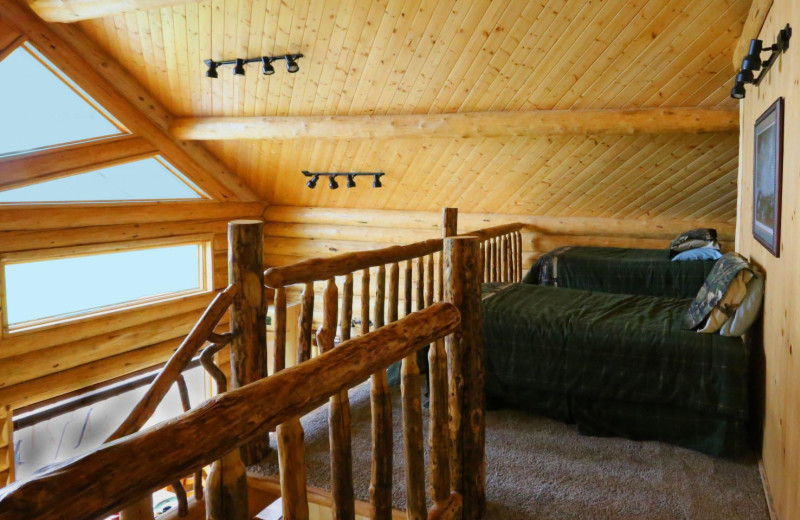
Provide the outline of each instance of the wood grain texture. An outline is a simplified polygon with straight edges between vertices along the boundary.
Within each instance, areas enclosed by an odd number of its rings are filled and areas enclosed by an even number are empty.
[[[800,496],[797,491],[800,480],[800,431],[794,427],[800,420],[798,397],[800,393],[800,357],[794,350],[800,341],[800,322],[796,319],[800,296],[800,281],[798,265],[800,261],[800,224],[796,216],[800,207],[800,181],[796,173],[800,168],[800,154],[795,144],[800,136],[800,86],[797,82],[800,66],[797,48],[793,46],[787,53],[781,55],[764,82],[757,88],[749,88],[745,99],[741,102],[742,128],[740,139],[741,166],[738,185],[738,209],[736,250],[765,272],[763,322],[752,329],[756,393],[753,397],[755,419],[762,424],[762,452],[764,472],[778,519],[800,518]],[[783,171],[780,258],[775,257],[753,238],[754,127],[756,120],[781,96],[785,98]],[[759,34],[766,44],[772,42],[778,32],[788,23],[793,27],[800,27],[800,12],[796,2],[789,0],[775,0]]]
[[[332,511],[334,520],[355,520],[351,442],[349,398],[346,391],[330,396],[329,405],[329,430],[331,481],[331,488],[333,500],[333,506]],[[323,296],[323,323],[317,332],[317,343],[321,353],[328,352],[334,348],[338,314],[338,289],[334,278],[330,278],[326,284]]]
[[[451,455],[451,489],[463,496],[463,518],[479,519],[484,517],[486,504],[485,431],[485,413],[483,359],[483,328],[480,295],[480,275],[482,268],[479,250],[479,240],[474,237],[445,238],[445,300],[451,302],[459,308],[462,320],[458,333],[446,337],[448,365]]]
[[[41,17],[48,22],[55,22],[70,23],[88,19],[99,18],[129,12],[143,11],[176,5],[189,3],[193,0],[117,0],[113,1],[103,0],[27,0],[28,5]]]
[[[349,0],[333,3],[278,3],[250,0],[219,0],[82,22],[76,25],[133,74],[176,117],[335,118],[408,118],[412,121],[440,120],[477,112],[502,113],[621,110],[687,108],[736,109],[729,97],[733,50],[746,21],[751,0],[669,1],[656,0],[591,2],[554,0],[526,0],[499,5],[488,0],[435,2],[388,0],[379,7],[368,0]],[[698,211],[719,212],[722,222],[735,217],[736,139],[734,131],[709,134],[512,136],[463,139],[461,129],[450,139],[406,137],[372,142],[343,135],[340,139],[269,139],[246,141],[207,141],[207,146],[270,204],[280,204],[436,211],[445,204],[469,212],[687,219]],[[277,73],[265,78],[253,64],[245,77],[235,77],[225,68],[216,80],[205,78],[202,60],[279,54],[303,52],[298,74]],[[381,190],[361,186],[351,190],[306,189],[300,171],[387,171]],[[706,198],[694,188],[715,184],[717,195]],[[642,192],[664,197],[657,201],[643,201]],[[308,136],[313,129],[306,126],[289,132]],[[365,123],[356,130],[371,136]],[[423,126],[410,133],[432,133]]]
[[[250,140],[273,139],[279,140],[300,139],[452,139],[563,135],[692,133],[730,132],[738,130],[738,112],[736,108],[690,108],[608,110],[517,111],[511,112],[479,112],[448,114],[340,116],[290,116],[179,118],[172,121],[170,131],[174,138],[181,140]]]
[[[263,222],[259,220],[236,220],[228,223],[228,284],[239,288],[232,300],[230,309],[231,333],[231,369],[230,388],[234,389],[254,382],[267,376],[266,314],[267,306],[264,297],[262,275],[264,271],[263,262]],[[258,439],[254,439],[242,447],[242,459],[245,464],[254,464],[266,457],[269,452],[269,437],[265,435]]]
[[[191,471],[203,463],[221,456],[254,435],[291,418],[311,411],[332,395],[358,383],[368,376],[455,329],[459,322],[459,313],[451,304],[441,303],[364,336],[347,342],[327,353],[268,378],[213,398],[176,421],[169,421],[100,448],[69,463],[61,465],[60,469],[5,488],[0,495],[0,519],[37,518],[44,520],[60,518],[93,518],[114,510],[129,500]],[[318,381],[316,385],[307,385],[308,380]],[[199,430],[208,434],[197,436]]]
[[[123,136],[113,138],[48,149],[20,155],[11,155],[0,159],[0,189],[5,190],[94,170],[156,155],[156,148],[145,139],[135,136]]]
[[[740,36],[735,46],[733,54],[733,64],[734,70],[740,70],[742,65],[742,59],[747,55],[751,40],[758,38],[774,0],[753,0],[751,5]]]

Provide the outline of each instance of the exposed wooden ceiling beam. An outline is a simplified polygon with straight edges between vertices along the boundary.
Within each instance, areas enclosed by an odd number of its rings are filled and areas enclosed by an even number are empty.
[[[735,71],[740,71],[742,60],[749,50],[749,44],[752,39],[757,39],[774,0],[753,0],[741,34],[739,39],[735,46],[733,54],[733,65]]]
[[[180,4],[195,3],[200,0],[26,0],[29,6],[43,19],[48,22],[64,22],[68,23],[83,20],[110,16],[125,12],[136,11],[141,11]]]
[[[96,101],[111,113],[130,131],[146,139],[156,146],[160,153],[214,199],[221,201],[258,201],[257,197],[243,181],[220,162],[200,143],[177,142],[168,134],[168,121],[172,119],[172,114],[117,62],[103,51],[74,25],[47,24],[22,3],[11,0],[0,1],[0,19],[19,32]]]
[[[564,134],[613,134],[725,132],[738,130],[738,108],[652,108],[650,109],[499,112],[405,115],[221,117],[179,118],[170,123],[170,131],[175,138],[181,140],[283,139],[317,138],[346,139],[371,138],[456,138],[526,136]]]

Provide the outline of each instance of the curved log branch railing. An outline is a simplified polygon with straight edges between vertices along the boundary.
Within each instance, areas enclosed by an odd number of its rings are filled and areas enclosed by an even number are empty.
[[[415,352],[421,347],[455,331],[460,321],[458,310],[451,304],[439,303],[361,337],[347,341],[318,357],[251,384],[214,397],[197,408],[177,418],[102,446],[93,452],[57,466],[47,473],[0,489],[0,520],[17,520],[21,518],[89,520],[113,512],[138,497],[181,477],[235,449],[249,439],[291,418],[310,412],[331,397],[363,381],[366,377]]]

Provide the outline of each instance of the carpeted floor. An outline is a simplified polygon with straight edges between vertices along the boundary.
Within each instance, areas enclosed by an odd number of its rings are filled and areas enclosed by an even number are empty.
[[[578,434],[576,428],[545,418],[508,410],[487,413],[487,519],[645,519],[756,520],[769,518],[755,457],[736,460],[717,459],[696,452],[657,442],[636,442],[623,439],[589,437]],[[364,384],[350,391],[351,403],[354,482],[357,498],[367,501],[371,458],[369,384]],[[306,461],[309,485],[329,489],[329,468],[327,410],[323,407],[303,419],[306,443]],[[405,504],[399,389],[394,389],[394,505],[400,510]],[[265,474],[277,474],[277,453],[272,454],[254,469]]]

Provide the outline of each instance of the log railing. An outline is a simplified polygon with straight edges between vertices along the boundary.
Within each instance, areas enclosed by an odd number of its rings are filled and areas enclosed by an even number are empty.
[[[482,350],[479,295],[481,281],[517,281],[522,277],[520,224],[499,226],[456,237],[456,209],[444,210],[443,239],[306,261],[265,271],[261,282],[261,221],[232,222],[229,227],[230,259],[229,286],[216,297],[179,348],[151,383],[144,397],[101,449],[59,469],[0,492],[0,518],[92,518],[124,505],[122,520],[153,519],[151,490],[171,484],[179,500],[178,517],[187,514],[187,499],[180,478],[193,474],[196,500],[205,497],[207,519],[248,519],[246,472],[240,452],[250,457],[263,455],[267,430],[276,427],[284,520],[306,520],[309,514],[304,463],[303,431],[298,417],[329,399],[333,518],[354,519],[348,389],[370,376],[373,455],[370,489],[370,517],[385,520],[392,517],[392,408],[386,366],[402,359],[401,376],[403,435],[409,519],[481,518],[485,504],[483,447]],[[192,412],[182,373],[202,348],[199,361],[216,382],[219,395]],[[428,345],[430,406],[430,494],[434,507],[428,512],[426,501],[419,347]],[[141,460],[131,463],[137,471],[107,474],[123,481],[91,498],[91,470],[111,464],[114,454],[123,468],[134,455],[149,462],[165,457],[173,466],[150,466],[146,473]],[[71,516],[46,500],[29,495],[39,485],[54,485],[52,495],[66,501],[61,489],[78,492],[61,478],[67,473],[86,485],[74,502],[87,506]],[[146,432],[139,432],[173,384],[177,385],[186,415]],[[296,358],[287,364],[287,287],[302,285]],[[274,289],[274,374],[265,379],[265,305],[263,286]],[[321,326],[313,336],[315,282],[324,283]],[[213,356],[226,346],[231,346],[231,382],[213,361]],[[303,381],[307,401],[283,400],[286,392],[275,380],[296,388]],[[360,297],[360,338],[351,341],[356,286]],[[454,302],[465,321],[457,334],[451,334],[452,307],[434,302]],[[232,333],[217,334],[213,330],[230,307]],[[218,442],[208,451],[194,450],[207,436]],[[203,493],[201,468],[213,461]],[[322,355],[311,360],[313,337]],[[120,450],[116,446],[135,446],[136,455]],[[263,394],[249,389],[254,386],[271,389]],[[418,347],[400,346],[400,337]],[[156,437],[172,448],[156,447]],[[232,422],[212,417],[214,411]],[[247,403],[246,395],[262,399]],[[405,318],[398,321],[401,304]]]
[[[519,223],[511,223],[469,233],[481,239],[480,252],[483,263],[483,274],[482,281],[487,282],[520,282],[524,274],[522,270],[522,237],[521,230],[523,226]]]
[[[306,260],[290,265],[271,268],[264,275],[265,286],[275,290],[275,340],[274,351],[276,372],[284,367],[286,358],[286,322],[287,290],[294,285],[303,286],[298,332],[297,364],[309,360],[312,340],[315,282],[323,284],[321,325],[316,334],[318,349],[325,353],[335,348],[336,336],[345,341],[351,334],[354,278],[360,281],[360,333],[367,334],[372,326],[378,329],[397,320],[402,305],[404,316],[443,300],[446,292],[444,281],[449,278],[453,284],[464,282],[463,272],[467,255],[449,264],[445,256],[447,238],[429,240],[407,245]],[[482,383],[473,384],[474,376],[454,372],[448,369],[448,351],[456,355],[458,342],[452,341],[448,350],[443,337],[433,343],[428,351],[430,408],[429,446],[430,450],[430,492],[435,511],[447,509],[469,480],[483,478],[479,468],[483,459],[471,461],[473,469],[465,472],[462,466],[464,445],[458,432],[465,426],[448,420],[449,413],[457,418],[474,416],[473,412],[451,411],[452,407],[482,407],[482,403],[460,397],[477,385],[482,393]],[[401,369],[402,412],[408,519],[423,519],[434,513],[426,511],[425,475],[419,356],[416,352],[403,359]],[[386,371],[382,370],[371,375],[372,449],[373,456],[370,485],[370,509],[372,519],[391,518],[393,434],[391,400]],[[491,251],[485,261],[494,275],[486,280],[517,281],[521,278],[521,224],[511,224],[471,232],[467,238],[476,245],[467,276],[472,276],[470,312],[476,312],[484,272],[482,250]],[[331,475],[334,518],[353,518],[352,459],[350,452],[349,407],[347,394],[332,396],[330,404]],[[308,519],[305,479],[303,433],[298,416],[278,427],[281,492],[286,520]],[[448,208],[443,212],[442,237],[454,237],[457,233],[457,210]],[[473,485],[477,498],[472,499],[480,512],[483,489]],[[456,362],[456,371],[483,369]],[[468,345],[466,357],[475,357],[474,345]],[[470,442],[482,442],[482,434],[469,436]],[[462,299],[463,289],[452,289],[450,293]]]
[[[314,410],[326,401],[428,344],[455,331],[460,321],[458,310],[451,304],[439,303],[365,335],[345,342],[318,357],[261,380],[216,396],[182,416],[101,446],[92,452],[55,467],[50,471],[0,489],[0,520],[37,519],[43,520],[70,519],[94,519],[118,510],[135,499],[178,479],[200,467],[234,452],[247,441],[280,424]],[[448,503],[436,509],[433,518],[453,518],[459,506],[459,496],[455,495]],[[224,518],[241,518],[229,515]]]

